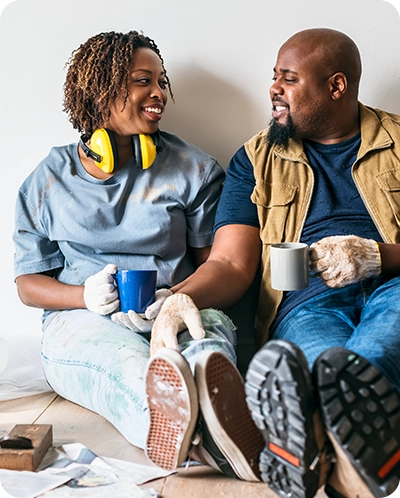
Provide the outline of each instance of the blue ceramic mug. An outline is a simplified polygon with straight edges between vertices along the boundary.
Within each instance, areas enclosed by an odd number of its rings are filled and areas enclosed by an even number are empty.
[[[157,274],[157,270],[118,270],[115,277],[118,289],[120,302],[120,311],[125,312],[132,310],[138,313],[144,313],[147,307],[154,302],[155,297]]]

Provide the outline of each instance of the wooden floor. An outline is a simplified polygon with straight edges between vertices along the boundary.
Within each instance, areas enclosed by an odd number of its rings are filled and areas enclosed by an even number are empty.
[[[0,437],[4,436],[12,429],[15,424],[26,424],[30,423],[53,424],[53,446],[77,442],[84,445],[100,456],[111,457],[132,462],[151,465],[144,452],[128,443],[111,424],[98,415],[65,400],[53,393],[46,393],[40,395],[0,402]],[[203,466],[197,466],[186,469],[179,469],[178,473],[171,475],[166,478],[154,480],[144,486],[150,487],[156,490],[162,498],[194,498],[207,496],[229,498],[241,498],[249,496],[253,498],[277,498],[276,494],[271,491],[265,483],[249,483],[225,477],[209,467]],[[318,493],[317,498],[327,498],[322,490]]]

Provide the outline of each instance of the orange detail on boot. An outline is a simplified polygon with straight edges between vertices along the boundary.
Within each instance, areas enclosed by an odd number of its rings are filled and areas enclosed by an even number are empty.
[[[300,460],[285,450],[276,445],[272,443],[269,443],[269,449],[274,453],[283,458],[290,463],[298,467],[300,466]]]
[[[400,460],[400,450],[398,450],[379,470],[377,474],[382,479],[385,477]]]

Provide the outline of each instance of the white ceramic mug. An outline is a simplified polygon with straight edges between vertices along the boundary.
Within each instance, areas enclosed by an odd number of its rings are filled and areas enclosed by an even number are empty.
[[[308,287],[309,271],[309,250],[308,245],[304,243],[287,242],[272,244],[270,248],[270,257],[271,285],[273,289],[277,290],[288,291],[299,290]]]

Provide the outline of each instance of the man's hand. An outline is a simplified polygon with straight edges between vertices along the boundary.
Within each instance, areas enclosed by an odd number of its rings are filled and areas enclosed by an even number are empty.
[[[188,295],[177,293],[167,298],[164,303],[153,325],[150,344],[150,355],[152,355],[159,349],[163,347],[178,349],[178,345],[177,334],[181,331],[187,328],[191,336],[195,339],[200,339],[204,338],[205,334],[201,319],[200,312],[192,300]]]
[[[122,312],[118,312],[111,315],[111,320],[135,332],[142,333],[151,331],[155,318],[158,314],[165,300],[174,293],[168,289],[158,289],[155,294],[155,301],[149,306],[145,310],[144,316],[131,310],[126,313]]]
[[[106,315],[111,313],[117,309],[119,305],[119,297],[113,276],[118,270],[117,266],[113,264],[108,264],[103,270],[91,276],[85,281],[84,288],[84,301],[88,310],[102,315]]]
[[[374,240],[361,238],[353,235],[346,236],[333,236],[324,238],[310,246],[310,269],[314,272],[319,273],[319,276],[328,287],[337,288],[361,281],[369,277],[379,275],[381,271],[381,257],[378,243]]]

